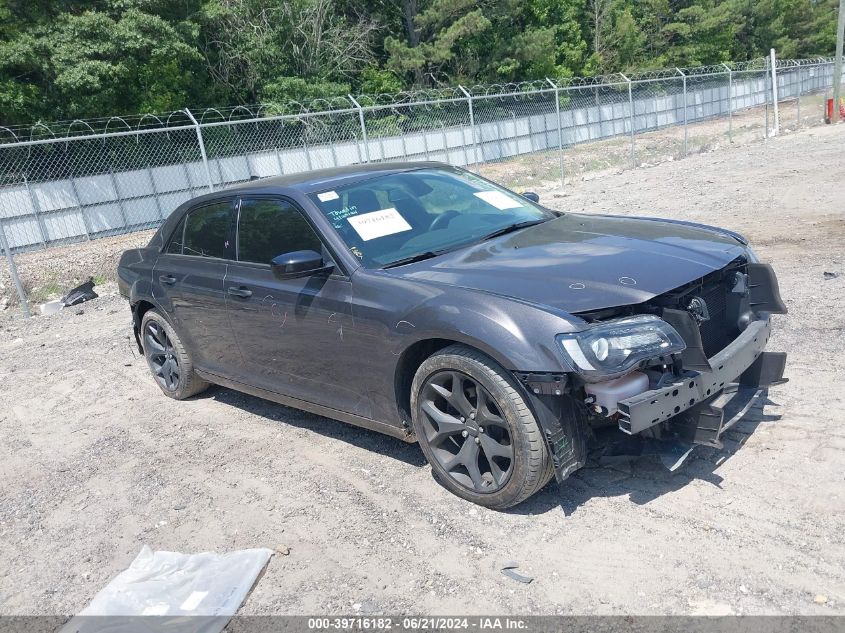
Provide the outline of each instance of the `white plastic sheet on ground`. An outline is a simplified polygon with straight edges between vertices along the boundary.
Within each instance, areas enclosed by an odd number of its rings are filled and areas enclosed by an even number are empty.
[[[191,554],[151,550],[146,544],[131,565],[97,594],[88,606],[63,627],[61,633],[103,633],[120,630],[219,633],[236,612],[272,555],[272,550],[264,548],[237,551],[224,554],[207,553]],[[153,618],[136,616],[159,616]]]

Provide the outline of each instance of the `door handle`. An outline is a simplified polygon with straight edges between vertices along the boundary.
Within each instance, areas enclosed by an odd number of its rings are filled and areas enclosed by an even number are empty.
[[[171,285],[175,284],[177,280],[174,276],[170,275],[160,275],[159,277],[159,281],[164,284]]]
[[[240,287],[231,286],[227,290],[228,294],[236,296],[243,298],[248,298],[252,296],[252,291],[242,286]]]

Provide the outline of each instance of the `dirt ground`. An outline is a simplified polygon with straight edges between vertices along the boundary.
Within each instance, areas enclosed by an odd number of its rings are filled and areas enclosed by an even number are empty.
[[[487,511],[456,498],[437,485],[415,445],[216,387],[186,403],[163,398],[129,339],[129,311],[111,284],[100,287],[102,298],[51,317],[0,320],[0,614],[70,614],[78,611],[147,544],[156,549],[192,552],[265,546],[289,552],[276,554],[240,612],[247,614],[366,613],[501,614],[845,614],[845,315],[845,125],[808,130],[619,173],[593,173],[561,190],[540,186],[544,202],[563,210],[674,217],[726,226],[746,234],[762,259],[774,263],[790,313],[778,318],[770,349],[789,351],[788,384],[772,389],[765,407],[754,408],[727,436],[725,451],[699,449],[675,475],[647,458],[611,469],[591,463],[560,488],[554,483],[510,512]],[[534,581],[526,586],[502,575],[501,565],[513,559]]]

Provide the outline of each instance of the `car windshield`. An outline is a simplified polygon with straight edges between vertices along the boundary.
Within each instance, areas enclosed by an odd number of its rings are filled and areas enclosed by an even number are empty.
[[[330,222],[353,254],[360,259],[365,267],[376,268],[428,257],[482,240],[489,236],[554,218],[553,213],[519,195],[463,170],[429,168],[390,174],[311,194],[311,198]]]

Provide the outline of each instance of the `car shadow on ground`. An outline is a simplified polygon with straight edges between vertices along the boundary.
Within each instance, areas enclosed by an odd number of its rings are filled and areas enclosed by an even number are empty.
[[[576,472],[560,485],[553,480],[541,492],[507,512],[518,514],[542,514],[560,507],[568,517],[595,497],[627,497],[634,504],[643,505],[665,494],[676,491],[696,480],[703,480],[720,489],[723,479],[716,470],[739,451],[761,423],[777,422],[782,417],[771,411],[778,404],[770,399],[766,389],[755,402],[721,437],[723,448],[719,449],[698,445],[676,471],[670,472],[656,456],[648,455],[622,460],[616,459],[609,463],[602,457],[606,447],[618,440],[629,437],[617,431],[599,434],[596,441],[591,443],[587,465]]]
[[[676,491],[696,480],[703,480],[720,489],[722,480],[716,469],[740,450],[760,424],[778,421],[780,416],[765,411],[777,406],[764,390],[756,401],[722,436],[723,449],[697,446],[678,470],[670,472],[656,456],[650,455],[607,461],[603,456],[607,447],[615,442],[629,437],[616,430],[603,430],[590,445],[588,463],[560,485],[553,480],[538,493],[505,512],[522,515],[537,515],[560,509],[568,516],[592,499],[598,497],[627,497],[634,504],[643,505],[665,494]],[[212,398],[219,402],[279,423],[310,431],[397,460],[414,467],[426,467],[426,461],[418,446],[387,435],[288,407],[226,388],[214,386],[196,398]],[[432,475],[432,485],[437,484]]]
[[[412,466],[420,467],[426,465],[426,461],[418,446],[381,433],[289,407],[220,386],[213,386],[208,390],[195,398],[212,398],[217,401],[240,409],[251,414],[275,421],[279,423],[314,432],[329,438],[342,441],[360,448],[392,458]]]

